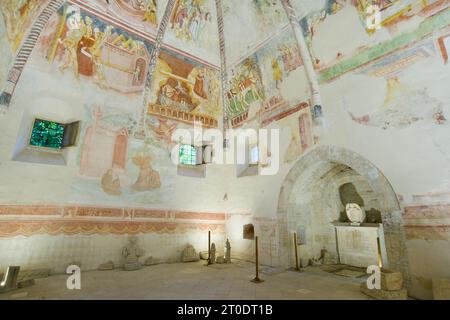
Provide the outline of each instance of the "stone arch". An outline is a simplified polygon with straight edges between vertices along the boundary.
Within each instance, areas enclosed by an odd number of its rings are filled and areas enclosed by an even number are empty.
[[[388,261],[386,268],[403,272],[406,282],[409,283],[409,275],[408,262],[406,252],[406,240],[403,226],[402,211],[396,195],[390,183],[377,167],[360,155],[347,149],[335,146],[318,146],[313,148],[299,159],[294,165],[289,172],[281,186],[278,203],[277,213],[278,227],[278,249],[279,265],[283,267],[290,267],[291,244],[291,240],[289,232],[289,227],[290,223],[288,213],[288,209],[289,199],[294,190],[295,183],[301,179],[307,181],[315,177],[319,177],[327,172],[333,165],[343,165],[352,169],[366,179],[379,201],[386,243],[386,249]]]

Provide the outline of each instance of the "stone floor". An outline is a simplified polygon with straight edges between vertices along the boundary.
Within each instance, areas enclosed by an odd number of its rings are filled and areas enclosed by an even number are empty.
[[[351,278],[340,276],[324,271],[319,267],[309,267],[302,272],[286,271],[263,267],[260,276],[265,282],[256,284],[249,281],[254,277],[254,264],[235,260],[232,265],[215,265],[207,267],[204,261],[196,263],[174,264],[166,264],[147,267],[137,271],[128,272],[118,269],[111,271],[100,271],[82,272],[81,277],[81,290],[70,291],[66,287],[67,275],[57,275],[42,279],[37,279],[34,286],[5,293],[0,295],[0,300],[13,299],[122,299],[166,299],[170,300],[179,299],[186,299],[193,300],[202,299],[225,300],[229,299],[262,300],[277,300],[286,299],[295,300],[338,299],[348,300],[355,299],[371,299],[359,292],[359,285],[365,278]]]

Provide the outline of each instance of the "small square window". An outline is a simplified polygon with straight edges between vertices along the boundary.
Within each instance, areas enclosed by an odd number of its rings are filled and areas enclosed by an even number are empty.
[[[30,146],[41,147],[56,149],[61,149],[63,146],[63,142],[65,129],[65,125],[60,123],[44,120],[36,119],[34,123],[30,139]]]
[[[197,165],[197,150],[194,146],[190,145],[181,145],[179,149],[179,163],[182,165],[188,165],[193,166]]]
[[[256,145],[257,146],[253,146],[250,151],[250,160],[249,164],[252,165],[257,165],[259,162],[259,147]]]

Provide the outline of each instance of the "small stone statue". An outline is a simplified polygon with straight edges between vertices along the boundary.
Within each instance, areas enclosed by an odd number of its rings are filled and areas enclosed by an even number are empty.
[[[225,262],[226,263],[231,263],[231,246],[229,240],[230,239],[227,239],[226,244]]]
[[[224,256],[218,256],[216,259],[216,264],[224,264],[225,262]]]
[[[145,252],[144,251],[144,250],[138,247],[137,243],[138,239],[134,236],[133,236],[129,238],[129,242],[122,250],[122,255],[125,259],[124,269],[128,271],[132,271],[141,269],[142,267],[141,263],[139,261],[139,257],[143,256]]]
[[[216,260],[216,248],[215,243],[213,243],[211,244],[210,255],[210,264],[214,264]]]
[[[194,262],[199,261],[199,256],[196,251],[194,247],[190,244],[188,244],[186,248],[183,250],[182,257],[182,262]]]

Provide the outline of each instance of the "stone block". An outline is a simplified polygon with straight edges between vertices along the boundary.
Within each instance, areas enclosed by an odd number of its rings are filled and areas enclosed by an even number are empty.
[[[109,261],[105,263],[100,265],[98,268],[98,270],[103,271],[109,270],[113,270],[114,268],[114,263],[111,261]]]
[[[23,280],[19,282],[18,283],[18,287],[19,289],[29,287],[35,285],[35,279],[25,279],[27,280]]]
[[[225,259],[224,256],[218,256],[216,259],[216,263],[219,264],[223,264],[225,263]]]
[[[446,278],[434,278],[432,279],[433,289],[433,299],[436,300],[450,300],[450,279]]]
[[[43,268],[41,269],[23,270],[24,271],[21,270],[19,274],[19,281],[32,278],[33,279],[38,279],[45,278],[49,277],[51,271],[52,270],[47,268]]]
[[[401,290],[403,287],[403,274],[400,272],[396,272],[385,269],[382,269],[381,276],[381,289],[383,290],[390,291],[394,291]]]
[[[200,254],[200,259],[203,260],[208,260],[208,251],[201,251]]]
[[[407,294],[407,290],[405,288],[399,289],[401,290],[389,291],[381,289],[369,289],[367,288],[367,284],[365,282],[361,284],[360,289],[361,292],[366,295],[377,300],[407,300],[408,296]]]
[[[161,263],[160,260],[151,256],[150,257],[146,259],[145,264],[146,266],[150,266],[159,264]]]

